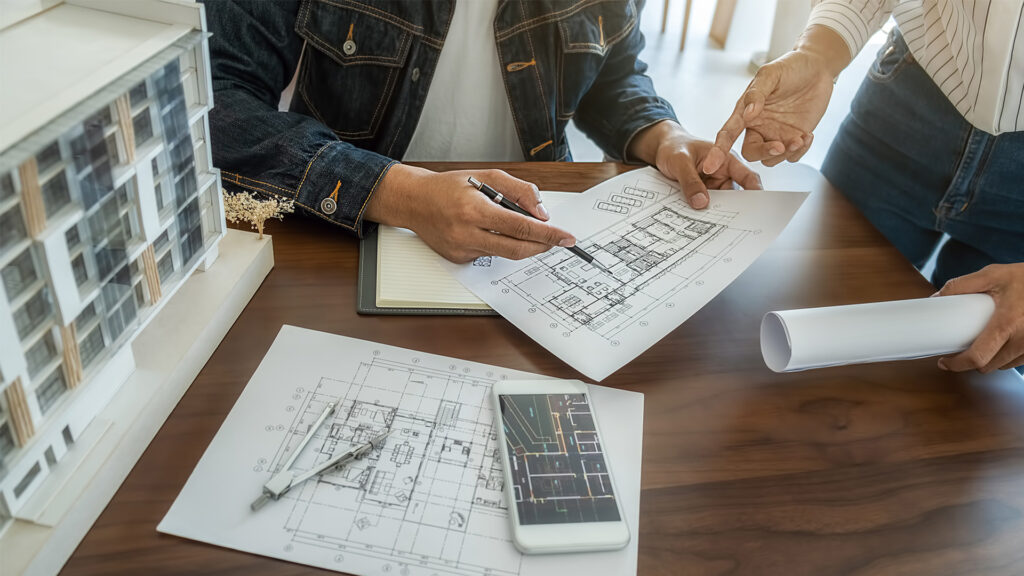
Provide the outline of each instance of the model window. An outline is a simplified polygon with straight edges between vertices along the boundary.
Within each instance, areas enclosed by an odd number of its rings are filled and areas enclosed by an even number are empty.
[[[4,174],[0,175],[0,203],[7,200],[15,195],[14,184],[12,175],[9,172]]]
[[[158,263],[158,272],[161,283],[165,283],[174,271],[174,265],[172,257],[172,252],[168,251],[160,260]]]
[[[43,335],[25,354],[30,376],[33,378],[57,356],[57,347],[54,339],[52,329]]]
[[[71,264],[76,284],[80,288],[85,285],[88,280],[88,272],[84,257],[81,253],[75,257]]]
[[[75,322],[78,327],[85,326],[97,316],[97,312],[95,302],[92,302],[84,308],[76,319]]]
[[[48,181],[42,185],[42,192],[46,215],[51,216],[66,206],[70,203],[70,194],[66,178],[64,173],[60,172]]]
[[[37,389],[36,394],[40,410],[44,415],[55,405],[60,397],[68,388],[62,370],[58,368],[52,372],[49,376]]]
[[[145,81],[143,81],[130,90],[129,95],[131,106],[134,108],[138,106],[148,97],[148,93]]]
[[[152,122],[148,108],[144,108],[143,110],[134,116],[133,121],[134,135],[137,148],[149,140],[154,136]]]
[[[61,156],[58,142],[54,141],[40,152],[36,155],[37,169],[39,174],[41,174],[51,167],[60,162]]]
[[[12,301],[35,282],[39,278],[33,258],[31,250],[26,249],[2,270],[3,283],[9,300]]]
[[[48,291],[44,288],[35,294],[33,297],[14,313],[15,323],[19,338],[23,339],[40,326],[51,315],[51,307]]]
[[[4,421],[0,426],[0,462],[15,451],[16,445],[11,428],[8,422]],[[2,471],[4,467],[0,466],[0,471]]]
[[[89,367],[105,348],[101,327],[98,323],[92,331],[84,337],[79,345],[81,360],[84,367]]]
[[[19,207],[15,206],[0,216],[0,252],[4,251],[20,241],[26,237],[26,231]]]
[[[65,234],[66,241],[69,252],[78,247],[81,242],[81,237],[78,225],[75,225],[68,229]]]
[[[141,281],[136,283],[134,287],[136,303],[136,308],[143,308],[146,304],[145,292],[143,287],[143,283]]]

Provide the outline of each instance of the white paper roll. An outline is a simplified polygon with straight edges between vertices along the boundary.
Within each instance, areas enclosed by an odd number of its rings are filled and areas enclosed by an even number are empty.
[[[761,347],[765,364],[774,372],[785,372],[840,365],[917,358],[953,353],[967,349],[987,324],[994,311],[994,301],[986,294],[969,294],[943,297],[771,312],[764,316],[761,327]]]

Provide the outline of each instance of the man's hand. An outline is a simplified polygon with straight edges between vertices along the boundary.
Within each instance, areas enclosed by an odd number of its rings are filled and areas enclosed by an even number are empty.
[[[481,256],[494,255],[516,260],[542,253],[554,246],[568,247],[575,245],[575,238],[567,232],[545,223],[549,216],[541,201],[537,187],[531,183],[515,178],[500,170],[475,170],[438,173],[397,163],[390,169],[367,205],[365,217],[378,223],[411,229],[440,255],[454,262],[467,262]],[[486,183],[539,218],[535,220],[501,207],[466,182],[470,175]]]
[[[794,50],[760,68],[742,96],[738,101],[732,114],[716,137],[715,149],[710,152],[703,166],[706,173],[712,173],[721,166],[735,142],[746,129],[746,133],[741,154],[749,161],[761,161],[767,166],[774,166],[785,160],[796,162],[807,152],[813,141],[813,132],[827,108],[833,89],[833,80],[850,61],[849,50],[839,35],[823,26],[813,26],[806,30]]]
[[[656,166],[661,173],[678,182],[690,205],[696,209],[705,209],[709,204],[708,189],[728,189],[733,181],[747,189],[761,189],[760,177],[729,152],[726,162],[721,163],[717,169],[710,171],[699,169],[713,147],[712,143],[694,138],[675,122],[667,120],[658,123],[637,134],[630,145],[630,155],[649,164]]]
[[[955,355],[941,358],[938,362],[939,368],[957,372],[975,369],[985,373],[998,369],[1008,369],[1024,364],[1024,263],[1000,265],[989,265],[978,272],[949,280],[936,295],[941,296],[972,293],[987,293],[992,297],[996,305],[992,318],[968,350]]]

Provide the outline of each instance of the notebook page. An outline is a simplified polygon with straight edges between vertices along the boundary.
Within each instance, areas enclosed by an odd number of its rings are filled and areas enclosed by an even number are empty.
[[[444,259],[428,246],[411,230],[380,225],[378,233],[377,271],[377,285],[376,302],[378,306],[389,307],[491,309],[488,305],[478,298],[458,281],[443,264]],[[573,193],[542,191],[546,207],[552,212],[564,197]]]

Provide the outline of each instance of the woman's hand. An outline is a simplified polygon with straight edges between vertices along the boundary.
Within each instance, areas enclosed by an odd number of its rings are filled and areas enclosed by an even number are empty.
[[[992,318],[982,332],[967,350],[958,354],[941,358],[937,365],[944,370],[957,371],[978,370],[984,374],[997,369],[1008,369],[1024,364],[1024,262],[1015,264],[990,265],[977,272],[949,280],[936,295],[941,296],[974,293],[987,293],[992,297],[996,305]]]
[[[545,223],[549,216],[541,201],[537,187],[531,183],[515,178],[500,170],[477,170],[440,172],[399,164],[390,169],[367,205],[365,217],[378,223],[411,229],[434,250],[447,259],[459,263],[471,261],[478,257],[492,255],[517,260],[540,254],[555,246],[569,247],[575,245],[575,238],[567,232]],[[468,176],[473,176],[497,190],[540,219],[533,219],[501,207],[468,183]]]
[[[794,49],[775,60],[762,66],[737,102],[732,114],[716,136],[715,149],[709,154],[704,166],[707,171],[714,171],[724,162],[734,144],[745,131],[741,154],[749,161],[760,161],[767,166],[773,166],[787,160],[795,163],[806,153],[813,141],[813,132],[826,110],[832,94],[834,79],[850,62],[849,50],[839,35],[826,27],[815,25],[805,30]]]

